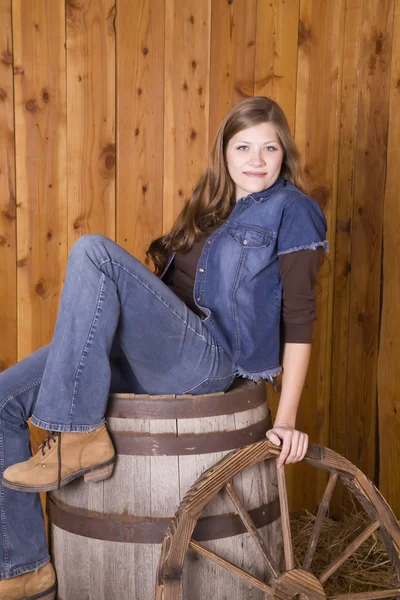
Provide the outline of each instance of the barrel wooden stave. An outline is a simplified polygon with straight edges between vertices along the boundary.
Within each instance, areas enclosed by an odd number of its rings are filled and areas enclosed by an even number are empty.
[[[188,455],[181,456],[148,456],[118,455],[113,477],[103,482],[84,484],[82,478],[51,494],[53,501],[105,515],[109,514],[156,518],[173,516],[187,490],[203,471],[213,465],[230,450]],[[154,596],[154,584],[161,543],[132,543],[100,540],[81,536],[58,527],[53,523],[51,527],[52,553],[59,579],[59,597],[63,600],[111,600],[115,598],[122,600],[152,600]],[[187,434],[205,434],[234,431],[242,431],[250,425],[270,419],[266,402],[258,406],[231,414],[191,418],[174,419],[108,418],[108,426],[112,436],[124,431],[155,436],[162,434],[175,437]],[[228,597],[232,600],[262,600],[263,594],[235,578],[216,565],[190,552],[185,565],[182,583],[184,600],[203,600],[208,597],[218,600]],[[276,471],[272,460],[262,465],[256,465],[234,479],[235,489],[244,500],[248,510],[277,499]],[[249,535],[244,533],[202,543],[262,579],[267,574],[261,557]],[[280,554],[282,545],[279,522],[276,518],[273,522],[259,529],[275,554]],[[218,515],[235,512],[227,496],[223,494],[212,500],[203,515]],[[243,393],[250,387],[246,381]]]

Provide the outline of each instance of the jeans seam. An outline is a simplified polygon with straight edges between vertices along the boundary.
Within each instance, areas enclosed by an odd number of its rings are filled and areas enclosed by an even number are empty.
[[[25,387],[21,388],[16,391],[11,395],[6,397],[3,402],[0,406],[0,412],[5,407],[7,403],[21,394],[31,389],[41,383],[42,379],[42,378],[35,380],[29,384],[25,385]]]
[[[103,273],[95,313],[90,328],[89,332],[81,357],[75,376],[75,379],[71,404],[69,415],[69,423],[71,426],[73,416],[80,378],[80,376],[84,368],[85,360],[88,354],[88,350],[93,340],[99,319],[99,317],[103,307],[104,293],[106,276]]]
[[[102,262],[99,266],[100,270],[105,263],[110,263],[118,267],[127,273],[139,282],[154,296],[159,300],[191,331],[199,337],[200,337],[204,340],[204,336],[199,333],[194,329],[183,319],[180,316],[167,302],[162,296],[158,294],[149,286],[136,274],[133,273],[123,265],[111,259],[107,259]],[[207,344],[213,347],[218,347],[218,344],[205,340]]]
[[[2,484],[1,489],[1,518],[2,538],[4,557],[4,567],[6,571],[10,571],[9,543],[7,531],[7,527],[5,509],[4,488]],[[5,464],[4,457],[4,447],[3,424],[2,419],[0,419],[0,447],[1,457],[0,461],[1,477],[3,476]]]

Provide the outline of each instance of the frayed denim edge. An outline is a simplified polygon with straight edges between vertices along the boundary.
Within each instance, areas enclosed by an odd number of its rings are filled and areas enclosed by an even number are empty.
[[[325,240],[320,242],[315,242],[308,245],[297,246],[280,252],[278,252],[278,256],[302,250],[315,250],[319,247],[323,247],[323,248],[325,252],[329,252],[329,241]]]
[[[239,366],[237,366],[236,371],[237,375],[251,380],[256,382],[260,379],[265,379],[271,382],[275,386],[275,379],[282,371],[282,367],[279,366],[274,368],[258,372],[248,372],[244,370]]]

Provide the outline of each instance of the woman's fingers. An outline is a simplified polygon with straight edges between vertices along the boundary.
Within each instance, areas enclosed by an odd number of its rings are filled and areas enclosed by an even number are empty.
[[[267,439],[277,446],[280,446],[281,444],[281,440],[277,433],[276,434],[273,430],[269,430],[266,434]]]
[[[278,426],[268,431],[266,436],[270,441],[276,445],[281,445],[282,449],[280,455],[277,460],[277,467],[279,468],[284,464],[288,464],[298,462],[303,459],[307,451],[308,445],[308,435],[289,427],[280,427]]]
[[[291,444],[292,432],[288,431],[285,431],[282,435],[281,437],[282,441],[282,449],[279,457],[277,461],[277,467],[279,468],[286,462],[287,458],[288,457],[291,450]]]

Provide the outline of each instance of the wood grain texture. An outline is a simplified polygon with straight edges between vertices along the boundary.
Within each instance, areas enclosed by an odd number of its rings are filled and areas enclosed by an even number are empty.
[[[335,243],[336,195],[336,173],[338,142],[338,97],[341,65],[340,61],[342,41],[343,1],[322,3],[311,0],[303,0],[301,4],[299,26],[299,47],[296,110],[295,139],[304,159],[305,169],[311,196],[318,202],[327,219],[330,250],[334,252]],[[331,379],[332,307],[332,295],[333,273],[326,262],[319,272],[319,283],[317,287],[317,306],[318,320],[313,331],[313,350],[307,379],[299,412],[298,427],[306,430],[312,439],[326,445],[328,441],[329,424],[328,413]],[[301,484],[301,479],[288,481],[289,496],[295,502],[290,506],[295,510],[305,505],[316,505],[321,498],[326,480],[323,476],[305,489]]]
[[[131,521],[145,517],[146,521],[167,518],[164,531],[188,489],[204,470],[212,466],[228,452],[210,452],[205,454],[161,456],[149,452],[146,456],[118,456],[113,476],[102,482],[85,484],[82,479],[51,493],[52,500],[73,508],[96,513],[96,527],[102,515],[110,522],[109,514],[117,525],[109,531],[118,529],[120,542],[92,537],[93,529],[87,529],[87,539],[81,522],[82,536],[76,534],[76,528],[65,532],[55,520],[51,526],[53,557],[58,573],[60,597],[74,597],[80,586],[86,590],[88,600],[107,600],[112,596],[110,587],[116,567],[121,571],[114,588],[120,599],[151,600],[160,552],[161,544],[129,538],[127,516]],[[236,431],[254,423],[264,422],[269,415],[268,407],[264,404],[233,414],[177,419],[172,415],[168,418],[108,418],[110,434],[129,431],[141,435],[184,435],[189,432],[196,433],[219,432],[222,436],[229,430]],[[183,575],[185,594],[193,600],[199,600],[210,592],[216,600],[223,600],[223,589],[229,589],[232,600],[262,600],[262,593],[255,594],[246,584],[233,582],[228,572],[221,577],[212,562],[206,564],[189,556]],[[263,559],[247,532],[234,535],[230,531],[225,538],[215,533],[206,543],[209,548],[235,563],[239,563],[256,577],[263,581],[267,573]],[[239,492],[249,509],[272,505],[276,498],[276,474],[272,460],[267,464],[255,465],[243,479],[239,477],[237,483]],[[279,511],[277,506],[266,525],[260,527],[259,532],[267,541],[268,552],[279,558],[281,544],[281,534],[279,530]],[[228,498],[222,497],[211,503],[204,515],[226,515],[234,512]],[[247,394],[248,382],[242,384],[242,394]]]
[[[65,34],[64,7],[59,3],[44,3],[39,0],[18,1],[12,3],[13,19],[16,158],[17,199],[18,275],[18,359],[22,358],[51,339],[58,307],[67,249],[66,244],[66,217],[67,213],[66,192],[66,125],[65,106],[66,92],[64,39]]]
[[[116,19],[117,33],[117,177],[117,242],[137,258],[143,261],[150,241],[162,235],[163,199],[164,80],[164,8],[165,0],[144,0],[140,2],[120,0]]]
[[[78,2],[66,0],[67,68],[67,100],[68,188],[68,240],[69,248],[82,234],[99,233],[115,239],[115,36],[114,24],[115,12],[114,0],[82,0]]]
[[[350,434],[346,437],[346,456],[373,480],[375,475],[376,459],[376,404],[381,282],[383,203],[385,188],[387,139],[388,131],[388,110],[389,92],[394,1],[364,0],[361,28],[361,51],[357,125],[357,147],[355,161],[354,213],[353,213],[350,280],[351,292],[349,319],[349,343],[348,366],[346,427]]]
[[[212,28],[211,32],[210,89],[210,141],[213,139],[223,118],[233,105],[244,98],[254,96],[254,73],[256,37],[257,2],[253,0],[237,0],[233,2],[211,2],[211,18]],[[217,89],[219,93],[214,93]]]
[[[163,198],[163,232],[167,233],[171,228],[186,199],[188,199],[201,174],[206,169],[209,140],[208,130],[209,118],[209,81],[210,59],[210,18],[211,4],[210,0],[204,2],[172,0],[166,3],[165,18],[165,84],[164,125],[164,175]]]
[[[17,296],[16,273],[16,205],[14,126],[14,102],[12,61],[13,57],[11,7],[11,0],[0,0],[0,150],[0,331],[2,332],[0,342],[0,372],[15,363],[17,358]]]
[[[295,129],[296,93],[298,54],[299,15],[300,5],[300,0],[293,0],[289,3],[284,0],[258,0],[257,7],[256,59],[255,66],[255,95],[264,95],[273,99],[283,108],[292,133]]]
[[[399,454],[400,425],[400,400],[398,386],[400,374],[398,356],[400,333],[400,322],[398,318],[398,303],[400,295],[400,271],[397,265],[397,259],[400,243],[399,229],[400,217],[400,181],[398,172],[400,161],[400,116],[399,112],[400,100],[400,5],[396,3],[393,30],[393,43],[390,88],[387,163],[387,174],[384,203],[383,228],[382,285],[381,289],[382,307],[379,343],[378,372],[378,412],[379,434],[379,487],[396,514],[400,516],[400,499],[398,491],[400,486],[400,468],[397,460],[392,459]]]
[[[258,578],[241,564],[232,563],[226,555],[197,543],[191,536],[195,522],[209,502],[213,501],[224,485],[242,519],[247,520],[246,506],[231,487],[231,480],[246,471],[248,467],[264,462],[273,463],[282,450],[266,440],[238,449],[230,453],[209,469],[191,486],[171,521],[163,542],[157,571],[156,590],[156,600],[178,599],[185,555],[193,549],[221,567],[247,581],[259,589],[264,589],[267,598],[278,600],[292,600],[297,597],[312,600],[322,600],[327,597],[322,585],[358,547],[378,529],[385,545],[397,584],[400,571],[400,527],[391,510],[373,483],[355,466],[333,451],[316,444],[311,444],[304,459],[308,463],[331,472],[330,480],[324,497],[320,514],[325,513],[335,483],[338,478],[359,501],[372,521],[319,576],[307,570],[294,568],[285,481],[284,468],[278,469],[277,476],[286,567],[279,573],[272,573],[266,589],[261,586],[262,578]],[[390,589],[383,597],[390,597]],[[220,581],[221,571],[216,573]],[[194,584],[193,590],[198,590]]]
[[[346,1],[344,25],[344,32],[340,102],[340,120],[337,189],[337,206],[335,256],[330,255],[334,265],[332,360],[332,369],[330,415],[330,446],[340,454],[346,455],[346,438],[351,430],[347,431],[347,405],[352,401],[347,396],[347,381],[352,375],[348,367],[348,355],[351,351],[348,338],[349,322],[351,255],[353,211],[354,210],[355,156],[357,145],[357,119],[359,86],[360,34],[363,0]],[[331,507],[332,513],[338,516],[347,497],[343,492],[343,488],[337,487],[335,491]]]

